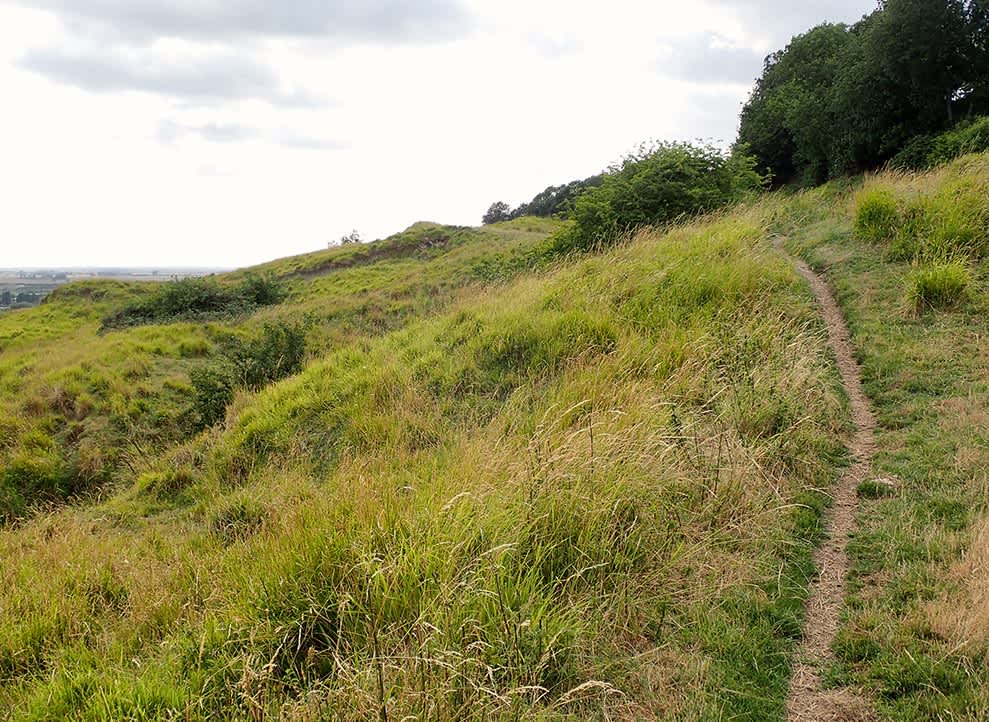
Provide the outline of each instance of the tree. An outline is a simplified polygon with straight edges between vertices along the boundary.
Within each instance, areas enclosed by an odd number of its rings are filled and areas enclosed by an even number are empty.
[[[757,159],[760,171],[772,173],[774,184],[784,184],[802,175],[808,182],[820,182],[827,179],[833,122],[830,106],[830,90],[839,71],[839,61],[849,40],[849,31],[845,25],[824,24],[794,38],[786,48],[771,55],[766,60],[763,72],[742,112],[738,143],[746,146]]]
[[[511,210],[508,204],[500,201],[492,204],[482,218],[483,224],[487,225],[490,224],[508,220],[512,218]]]
[[[877,10],[850,28],[842,25],[822,25],[794,38],[786,48],[770,56],[741,116],[738,143],[747,145],[758,159],[761,170],[771,170],[777,183],[799,180],[809,184],[822,182],[831,176],[870,169],[887,161],[915,137],[935,134],[952,125],[963,109],[989,111],[989,0],[882,0]]]
[[[968,7],[962,0],[886,0],[870,37],[870,48],[879,71],[894,81],[903,103],[916,117],[916,123],[920,131],[937,130],[954,121],[954,103],[973,80],[972,54]]]
[[[566,184],[550,186],[535,196],[532,200],[517,207],[510,215],[514,218],[530,215],[541,217],[569,217],[576,199],[587,189],[599,186],[602,181],[602,173],[582,180],[575,180]]]
[[[739,200],[747,193],[764,187],[765,179],[755,170],[756,160],[740,150],[728,155],[709,145],[700,146],[683,143],[644,144],[604,175],[600,186],[585,191],[576,200],[572,215],[574,223],[557,238],[557,251],[585,250],[599,243],[612,243],[624,233],[641,226],[665,223],[681,217],[706,212]]]

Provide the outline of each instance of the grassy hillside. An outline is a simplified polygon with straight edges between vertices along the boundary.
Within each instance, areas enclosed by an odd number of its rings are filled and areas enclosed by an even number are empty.
[[[523,219],[478,230],[421,223],[379,243],[330,250],[274,262],[253,271],[283,282],[288,298],[250,313],[213,314],[203,323],[189,318],[163,324],[103,329],[103,320],[154,295],[154,285],[104,282],[75,283],[55,291],[43,307],[0,316],[0,522],[28,514],[31,506],[98,492],[116,481],[129,482],[163,451],[197,432],[189,372],[208,366],[220,356],[226,337],[252,338],[267,324],[303,323],[312,355],[400,328],[410,320],[441,311],[474,288],[511,277],[525,266],[526,253],[560,224],[545,219]],[[220,287],[231,287],[246,280],[243,272],[220,277]]]
[[[138,291],[115,287],[93,306],[71,290],[37,312],[56,320],[39,345],[14,340],[3,350],[5,397],[18,424],[39,426],[62,413],[51,403],[33,417],[20,410],[24,398],[97,371],[112,382],[83,420],[113,418],[115,405],[147,398],[152,409],[180,408],[187,369],[208,353],[217,328],[246,333],[267,319],[308,317],[312,359],[301,373],[258,392],[240,392],[224,423],[199,434],[139,441],[147,452],[118,467],[103,496],[24,520],[0,533],[0,705],[15,719],[312,718],[643,718],[779,718],[823,497],[842,455],[843,404],[811,295],[768,242],[766,211],[752,208],[668,231],[648,231],[620,248],[507,280],[529,244],[537,244],[550,226],[522,219],[481,231],[428,228],[452,240],[391,256],[358,247],[280,262],[266,270],[291,279],[289,300],[244,319],[134,328],[96,336],[100,315]],[[38,429],[15,427],[6,454],[25,453]],[[146,428],[169,428],[162,416]]]
[[[878,420],[876,475],[860,485],[860,532],[850,547],[855,567],[828,684],[855,687],[885,719],[983,719],[989,716],[985,582],[989,356],[985,348],[989,156],[972,156],[929,174],[879,176],[795,195],[775,195],[692,223],[643,231],[608,250],[547,261],[545,240],[560,224],[527,218],[474,230],[421,224],[379,244],[328,250],[217,279],[226,288],[260,276],[287,284],[282,302],[209,319],[99,330],[102,319],[154,291],[124,284],[69,285],[41,308],[0,318],[0,474],[8,518],[0,533],[0,709],[11,719],[676,719],[780,720],[829,488],[844,464],[848,411],[814,298],[773,244],[780,238],[832,280],[846,313]],[[310,351],[301,370],[271,384],[239,388],[220,423],[201,430],[193,423],[195,369],[217,362],[232,337],[253,340],[267,325],[301,324]]]

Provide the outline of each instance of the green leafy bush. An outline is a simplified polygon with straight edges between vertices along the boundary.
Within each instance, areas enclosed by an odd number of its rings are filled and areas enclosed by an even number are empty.
[[[306,350],[305,331],[301,324],[265,324],[262,333],[259,337],[245,341],[233,338],[227,343],[226,354],[235,369],[235,378],[239,385],[255,390],[277,380],[291,375],[301,370]]]
[[[194,390],[194,409],[198,417],[198,428],[206,428],[222,421],[237,388],[259,389],[268,384],[299,372],[302,368],[306,350],[305,329],[302,324],[266,324],[260,336],[246,340],[231,335],[222,342],[222,356],[218,361],[193,369],[189,376]]]
[[[284,286],[272,276],[258,275],[252,273],[247,275],[234,291],[245,301],[254,306],[264,306],[275,305],[284,300],[286,293]]]
[[[599,187],[589,188],[576,198],[572,215],[573,224],[559,233],[553,241],[552,251],[562,252],[587,250],[597,245],[609,245],[626,233],[643,226],[660,224],[710,211],[739,200],[749,193],[765,186],[767,179],[755,172],[755,159],[743,153],[728,155],[710,145],[699,146],[683,143],[661,143],[642,146],[605,174]]]
[[[130,303],[104,318],[102,325],[103,329],[171,322],[179,320],[199,320],[225,317],[251,311],[258,307],[277,304],[286,296],[284,290],[279,282],[270,277],[248,275],[239,285],[230,287],[221,285],[212,277],[179,279],[161,283],[150,295]]]
[[[908,289],[908,300],[914,312],[919,313],[928,310],[950,309],[961,305],[966,298],[971,282],[971,272],[965,263],[956,260],[930,264],[915,271],[911,276]]]
[[[199,427],[204,428],[213,426],[224,418],[226,412],[226,408],[233,399],[235,385],[233,375],[225,365],[209,365],[193,369],[190,373],[190,378],[194,391],[194,408],[199,420]]]
[[[973,121],[962,123],[937,138],[929,160],[929,167],[950,161],[963,155],[982,152],[989,150],[989,117],[982,117]]]
[[[931,160],[937,146],[935,137],[928,135],[922,135],[914,138],[905,145],[900,151],[896,153],[890,161],[889,166],[894,169],[918,171],[928,169],[931,165]]]
[[[925,170],[950,161],[967,154],[989,151],[989,117],[982,117],[975,120],[964,122],[946,132],[936,136],[925,135],[916,137],[906,144],[890,161],[890,167],[908,170]]]
[[[872,187],[861,191],[856,198],[856,209],[854,226],[856,232],[862,239],[875,243],[884,243],[890,241],[896,236],[899,222],[899,211],[897,201],[892,192],[885,188]]]

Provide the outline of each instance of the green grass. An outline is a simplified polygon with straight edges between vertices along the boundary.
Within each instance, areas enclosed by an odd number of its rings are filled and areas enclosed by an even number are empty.
[[[856,205],[855,230],[859,237],[874,243],[882,243],[890,241],[895,237],[899,221],[899,211],[896,198],[890,190],[881,187],[864,189],[857,196]]]
[[[220,328],[173,324],[94,335],[103,305],[73,334],[91,341],[75,356],[54,340],[47,373],[65,374],[88,363],[104,378],[138,358],[156,410],[168,382],[183,395],[189,370],[215,354],[220,331],[249,336],[266,323],[308,319],[312,357],[301,373],[257,391],[238,390],[224,422],[205,432],[150,443],[132,472],[120,469],[106,496],[34,516],[0,533],[0,705],[13,719],[314,718],[373,719],[780,719],[825,495],[843,458],[844,403],[812,296],[767,239],[768,210],[759,206],[665,231],[652,231],[608,252],[526,271],[550,224],[522,219],[425,249],[415,227],[416,252],[340,264],[350,248],[265,268],[290,283],[287,301]],[[6,358],[12,382],[39,389],[40,367],[19,375],[27,347]],[[33,431],[0,428],[17,449]],[[161,344],[162,354],[134,352],[139,344]],[[134,399],[122,378],[119,404]]]
[[[147,289],[125,284],[69,285],[40,308],[0,316],[0,505],[9,518],[0,531],[0,711],[15,720],[285,719],[780,720],[828,490],[845,461],[848,411],[814,298],[770,242],[775,233],[830,278],[845,312],[879,424],[874,476],[858,486],[860,530],[850,544],[853,567],[829,685],[854,685],[890,721],[989,718],[989,515],[989,400],[985,237],[987,157],[974,155],[927,175],[890,174],[760,201],[690,223],[640,233],[603,252],[546,259],[560,222],[524,218],[475,230],[420,224],[375,245],[331,249],[254,268],[286,285],[283,303],[203,323],[169,322],[99,333],[101,318],[147,297]],[[226,387],[215,425],[199,430],[193,377],[262,355],[277,369],[281,353],[259,341],[279,328],[305,329],[306,363]],[[247,276],[239,271],[217,281],[234,286]]]
[[[965,301],[972,283],[971,272],[964,261],[952,261],[931,264],[920,267],[911,274],[907,294],[907,300],[917,314],[928,310],[951,309],[960,305]]]
[[[438,313],[480,287],[506,282],[526,269],[526,254],[561,224],[553,221],[522,219],[495,229],[478,230],[421,224],[376,244],[339,248],[268,264],[257,271],[231,273],[214,281],[182,282],[169,288],[110,282],[74,283],[59,289],[44,306],[0,317],[0,453],[0,522],[27,516],[33,509],[96,493],[117,482],[127,484],[160,454],[201,429],[202,408],[190,378],[223,360],[232,333],[249,346],[269,325],[288,329],[304,322],[312,356],[400,328],[411,320]],[[245,294],[257,299],[258,279],[277,279],[289,296],[276,306],[242,302]],[[164,314],[157,324],[99,332],[105,318],[151,321]],[[184,317],[206,312],[206,323]],[[238,313],[220,312],[230,300]],[[223,416],[221,408],[207,419],[207,424]]]
[[[794,203],[819,208],[811,224],[789,209],[781,209],[779,230],[789,235],[791,247],[828,274],[848,317],[867,392],[873,401],[879,422],[876,474],[892,483],[861,487],[860,531],[850,546],[854,566],[842,629],[835,647],[840,661],[830,681],[863,686],[886,720],[985,720],[989,715],[989,616],[985,607],[987,538],[984,533],[987,491],[985,470],[989,464],[989,358],[985,343],[989,305],[983,289],[987,271],[980,244],[956,244],[969,251],[962,262],[942,266],[912,265],[913,253],[898,257],[853,232],[853,216],[861,209],[860,198],[826,188],[805,194]],[[972,156],[927,176],[887,175],[869,181],[943,220],[913,225],[921,233],[905,239],[919,249],[930,248],[930,228],[947,228],[948,219],[963,219],[954,227],[964,229],[984,212],[985,202],[967,189],[983,186],[989,171],[987,156]],[[942,237],[963,240],[967,234],[956,232]]]

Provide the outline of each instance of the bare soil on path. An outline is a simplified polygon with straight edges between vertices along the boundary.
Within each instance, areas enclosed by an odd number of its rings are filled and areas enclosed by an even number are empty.
[[[803,639],[795,659],[786,702],[787,719],[791,722],[855,722],[875,719],[867,702],[849,689],[827,690],[822,687],[821,668],[833,658],[831,645],[838,630],[850,563],[846,548],[849,537],[856,529],[857,486],[872,475],[872,459],[875,447],[874,432],[876,425],[869,401],[862,388],[860,369],[854,357],[849,330],[839,307],[827,283],[801,260],[791,257],[780,249],[809,284],[820,306],[843,383],[849,398],[855,430],[848,444],[853,463],[843,474],[834,492],[833,505],[825,517],[826,538],[813,557],[818,574],[813,582],[808,602]]]

